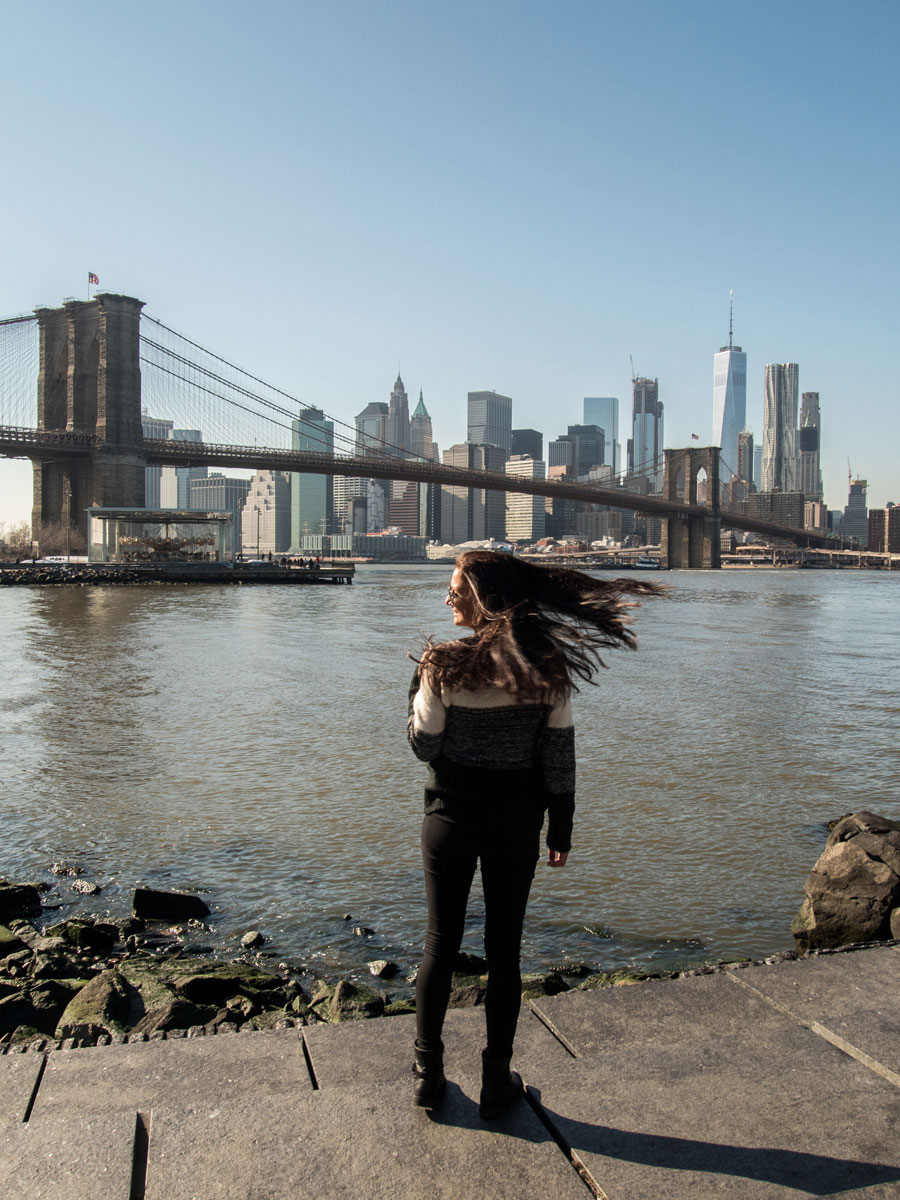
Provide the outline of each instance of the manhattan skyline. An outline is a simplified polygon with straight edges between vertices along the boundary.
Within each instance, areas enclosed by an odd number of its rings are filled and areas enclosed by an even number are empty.
[[[4,152],[9,183],[0,205],[9,237],[0,289],[0,314],[8,315],[85,293],[88,270],[100,275],[100,289],[139,296],[152,315],[323,411],[349,421],[369,403],[387,401],[398,365],[411,396],[423,395],[442,449],[464,439],[467,393],[493,390],[513,399],[513,425],[542,431],[546,443],[582,419],[583,397],[618,396],[621,442],[630,407],[631,374],[658,379],[668,447],[710,440],[714,353],[728,341],[728,292],[734,290],[734,340],[747,355],[747,422],[761,444],[765,363],[797,362],[800,392],[819,392],[823,423],[822,470],[828,507],[847,503],[847,467],[869,481],[869,506],[899,499],[900,389],[892,364],[898,317],[894,201],[900,174],[891,114],[900,99],[891,57],[900,27],[898,7],[877,0],[853,12],[836,3],[643,5],[568,3],[550,11],[536,4],[462,5],[428,12],[409,4],[265,7],[263,20],[236,4],[157,5],[152,14],[51,2],[7,14],[8,91],[20,101]],[[0,461],[0,522],[29,518],[30,463]],[[75,127],[57,117],[78,96]]]

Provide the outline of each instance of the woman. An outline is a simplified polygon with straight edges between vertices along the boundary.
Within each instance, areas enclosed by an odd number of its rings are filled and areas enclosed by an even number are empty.
[[[428,905],[428,927],[423,961],[417,977],[414,1103],[433,1109],[444,1092],[442,1030],[476,862],[480,861],[485,908],[485,951],[489,967],[486,1000],[487,1047],[483,1050],[480,1113],[486,1119],[497,1118],[522,1092],[521,1078],[509,1069],[521,1000],[520,947],[524,914],[539,851],[540,832],[548,809],[548,865],[563,868],[570,851],[575,782],[574,739],[570,701],[576,679],[592,682],[603,646],[635,647],[623,596],[652,594],[661,590],[653,584],[623,580],[604,582],[573,570],[537,566],[508,554],[478,550],[464,553],[456,562],[446,602],[452,608],[454,625],[473,629],[473,636],[443,644],[427,643],[410,690],[409,739],[415,755],[429,764],[422,843]]]

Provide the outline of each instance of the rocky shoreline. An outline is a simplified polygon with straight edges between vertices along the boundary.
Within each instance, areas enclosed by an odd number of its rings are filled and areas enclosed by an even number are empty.
[[[266,960],[263,935],[252,929],[241,938],[242,953],[226,962],[214,957],[212,947],[186,947],[184,941],[210,932],[207,907],[200,896],[138,888],[133,894],[132,917],[113,919],[83,915],[59,921],[41,902],[42,885],[0,882],[0,1053],[16,1047],[46,1048],[214,1034],[356,1020],[414,1012],[415,1004],[407,994],[416,977],[389,960],[372,960],[367,969],[380,983],[398,977],[399,996],[351,978],[318,979],[294,964]],[[523,1000],[577,988],[608,987],[716,970],[712,965],[685,971],[644,972],[636,970],[598,971],[568,963],[562,969],[523,976]],[[487,963],[477,955],[459,954],[450,1007],[469,1007],[484,1003]]]
[[[0,1054],[14,1048],[88,1045],[339,1022],[414,1012],[410,991],[416,973],[384,958],[367,962],[371,985],[354,978],[321,979],[297,964],[273,961],[262,932],[249,929],[240,940],[241,953],[225,962],[201,939],[214,931],[207,921],[210,911],[201,896],[139,887],[131,895],[132,916],[108,919],[88,914],[57,920],[59,905],[41,903],[49,884],[0,882]],[[830,954],[874,944],[900,944],[900,824],[865,811],[833,821],[827,846],[806,883],[806,899],[792,929],[798,949],[768,956],[763,963],[782,962],[807,954]],[[592,989],[703,974],[750,965],[751,959],[741,958],[693,966],[685,970],[601,970],[570,962],[548,972],[523,975],[523,1001],[574,989]],[[459,953],[449,1006],[477,1006],[485,1000],[487,962],[477,955]],[[55,862],[50,869],[55,876],[74,876],[71,889],[89,898],[102,890],[75,867]],[[353,930],[364,937],[374,931],[361,926]]]

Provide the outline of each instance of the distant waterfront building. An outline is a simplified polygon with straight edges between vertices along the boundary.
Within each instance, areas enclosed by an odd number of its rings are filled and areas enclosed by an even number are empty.
[[[884,509],[873,509],[868,512],[868,549],[875,552],[895,554],[900,553],[900,507],[890,502]]]
[[[799,468],[798,488],[809,500],[823,500],[823,485],[820,464],[820,449],[821,441],[819,392],[803,392],[800,412],[800,425],[798,434]]]
[[[468,392],[467,441],[473,444],[501,447],[508,456],[511,450],[512,430],[511,422],[512,412],[512,399],[492,391]]]
[[[291,531],[291,490],[289,473],[280,471],[259,471],[252,478],[242,515],[242,540],[244,557],[260,557],[268,553],[277,554],[285,553],[290,549]]]
[[[797,363],[765,364],[764,418],[761,491],[773,491],[792,492],[798,490],[796,444],[797,438],[799,368]]]
[[[721,447],[720,483],[726,485],[733,476],[744,478],[738,468],[738,438],[746,423],[746,401],[747,357],[740,347],[733,344],[733,310],[730,306],[728,345],[720,348],[714,359],[713,423],[712,444]]]
[[[511,429],[511,448],[510,453],[511,457],[517,455],[527,455],[539,462],[543,457],[543,435],[539,431],[531,429]]]
[[[866,548],[868,544],[869,523],[866,498],[867,494],[867,480],[858,478],[850,482],[848,503],[844,510],[840,525],[840,533],[842,538],[855,540],[861,548]]]
[[[619,401],[617,397],[584,397],[583,402],[583,425],[596,425],[604,431],[604,463],[612,467],[616,475],[621,469],[621,449],[619,443],[619,432],[618,421]]]
[[[764,520],[800,529],[805,527],[805,511],[803,494],[799,492],[759,491],[749,495],[739,504],[739,509],[745,516],[759,520]]]
[[[228,477],[219,472],[210,472],[206,478],[193,479],[190,483],[190,508],[194,510],[228,512],[232,514],[232,533],[235,541],[234,550],[235,554],[240,552],[240,540],[242,533],[242,514],[245,500],[250,488],[250,481],[244,478]]]
[[[651,493],[662,491],[664,461],[663,452],[663,406],[658,397],[658,379],[634,378],[633,385],[632,437],[629,443],[628,469],[630,474],[644,477],[649,481]]]
[[[302,535],[314,533],[330,533],[333,529],[333,477],[325,474],[291,473],[291,514],[290,549],[298,551]],[[319,408],[307,407],[291,424],[291,449],[334,455],[334,425]]]
[[[506,536],[510,541],[533,542],[545,535],[545,497],[511,492],[506,494]],[[546,464],[542,461],[537,461],[526,455],[512,455],[505,465],[505,474],[519,479],[542,480],[546,478]]]

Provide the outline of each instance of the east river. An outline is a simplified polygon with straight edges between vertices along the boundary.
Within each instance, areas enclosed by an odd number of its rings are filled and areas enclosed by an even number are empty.
[[[411,967],[420,956],[424,919],[418,845],[423,769],[407,748],[405,729],[409,658],[425,633],[453,636],[445,596],[450,567],[364,566],[352,587],[9,588],[0,590],[0,743],[2,750],[0,876],[53,882],[46,900],[72,912],[125,914],[135,885],[203,891],[214,913],[212,934],[199,935],[221,953],[237,953],[239,934],[260,928],[272,952],[324,975],[364,970],[367,959],[386,957]],[[597,687],[584,687],[575,700],[578,784],[574,849],[564,871],[538,867],[524,945],[524,966],[533,970],[572,960],[604,968],[694,962],[738,955],[757,957],[793,947],[789,924],[802,899],[803,882],[825,843],[825,821],[860,807],[900,820],[900,638],[900,574],[783,570],[659,573],[672,590],[637,610],[638,653],[612,652]],[[81,899],[48,869],[58,859],[77,865],[104,890]],[[477,880],[465,948],[479,952]]]

